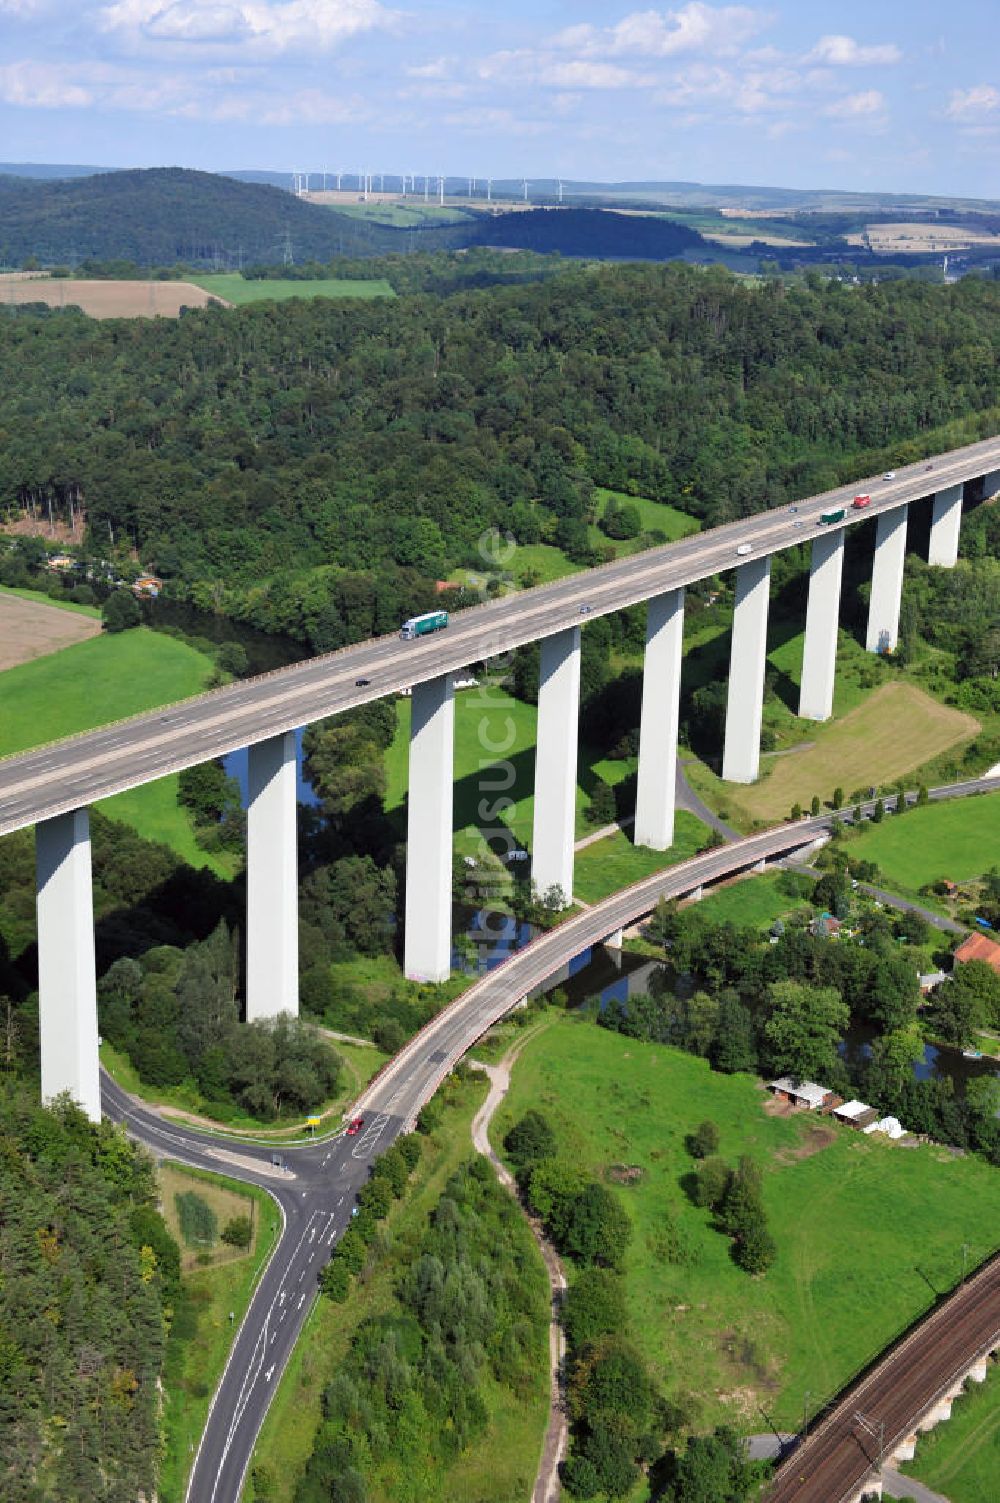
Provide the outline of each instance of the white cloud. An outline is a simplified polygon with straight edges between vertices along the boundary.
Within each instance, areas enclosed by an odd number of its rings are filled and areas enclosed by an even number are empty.
[[[552,86],[564,90],[586,89],[595,90],[648,87],[655,82],[652,78],[615,64],[584,57],[568,60],[549,52],[522,49],[497,53],[479,62],[478,73],[481,79],[514,85],[537,84]]]
[[[964,123],[975,124],[979,123],[984,115],[990,115],[1000,110],[1000,91],[988,84],[980,84],[964,89],[959,89],[952,91],[945,113],[951,119]]]
[[[236,0],[232,3],[204,4],[199,0],[116,0],[98,11],[102,30],[123,36],[135,44],[145,42],[195,45],[234,46],[256,55],[274,55],[289,51],[320,52],[330,50],[352,37],[394,24],[398,16],[375,0]]]
[[[74,71],[64,65],[25,60],[0,66],[0,100],[7,104],[28,108],[79,108],[89,106],[93,101],[93,94],[73,78]]]
[[[894,64],[901,60],[902,54],[898,46],[892,43],[868,45],[860,44],[850,36],[839,34],[829,34],[822,37],[806,58],[806,62],[835,66],[869,66]]]
[[[732,54],[772,20],[769,13],[743,6],[714,7],[695,0],[678,9],[662,11],[651,10],[631,13],[611,27],[600,28],[586,24],[570,27],[553,38],[554,45],[588,54],[633,54],[650,58],[697,52],[719,55]]]
[[[886,98],[879,90],[869,90],[841,97],[824,108],[823,113],[827,117],[847,120],[864,120],[883,115],[886,109]]]

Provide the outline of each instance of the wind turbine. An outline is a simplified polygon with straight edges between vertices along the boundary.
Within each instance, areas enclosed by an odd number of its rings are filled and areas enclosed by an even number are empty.
[[[445,188],[445,177],[438,175],[438,181],[439,201],[440,205],[444,206]]]

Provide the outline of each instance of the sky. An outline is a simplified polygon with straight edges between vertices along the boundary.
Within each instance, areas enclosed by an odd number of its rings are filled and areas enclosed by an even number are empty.
[[[127,166],[179,165],[207,169],[341,170],[614,181],[673,180],[1000,197],[1000,0],[791,0],[731,5],[695,0],[661,8],[607,0],[180,0],[0,0],[0,160]]]

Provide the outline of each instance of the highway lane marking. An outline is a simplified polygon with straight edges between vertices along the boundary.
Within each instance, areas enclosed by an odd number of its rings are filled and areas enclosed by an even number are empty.
[[[279,1300],[280,1288],[268,1308],[264,1321],[253,1347],[228,1430],[208,1503],[214,1503],[224,1467],[253,1390],[262,1371],[269,1333],[270,1321]],[[313,1211],[286,1266],[286,1273],[289,1273],[304,1245],[307,1234],[314,1218],[324,1213]],[[239,1335],[230,1353],[230,1362],[239,1346]],[[297,1309],[301,1309],[306,1296],[304,1292],[300,1297]],[[225,1371],[219,1385],[220,1389],[225,1378]],[[193,1481],[197,1459],[191,1475]]]
[[[431,664],[431,655],[388,650],[393,639],[383,638],[346,650],[349,656],[334,665],[323,659],[277,672],[283,684],[294,678],[294,687],[284,693],[261,695],[270,685],[250,680],[244,692],[222,693],[223,713],[216,715],[203,715],[202,708],[214,709],[221,701],[216,693],[208,704],[194,702],[179,708],[176,729],[136,744],[132,732],[117,729],[101,741],[90,739],[90,747],[105,747],[100,756],[84,761],[72,758],[71,747],[69,765],[79,772],[108,761],[108,751],[118,754],[112,758],[155,756],[157,777],[173,769],[156,748],[177,742],[179,730],[205,733],[220,723],[231,725],[235,715],[252,717],[251,736],[260,729],[262,717],[275,714],[281,704],[299,697],[331,693],[370,657],[380,680],[394,677],[397,663],[415,664],[423,674]],[[889,489],[875,476],[857,480],[849,487],[839,487],[818,497],[803,498],[798,504],[804,519],[811,518],[821,505],[848,499],[852,490],[867,484],[875,488],[875,514],[915,501],[929,499],[958,474],[959,480],[971,480],[997,459],[995,441],[986,441],[937,457],[931,490],[927,490],[926,468],[923,462],[904,467]],[[783,517],[788,546],[801,540],[789,530],[787,504],[751,518],[697,535],[688,543],[664,545],[670,556],[659,550],[649,550],[628,565],[613,564],[604,567],[615,570],[611,584],[618,585],[656,574],[666,564],[681,564],[719,550],[737,537],[751,534],[756,539],[766,541],[775,532],[768,519]],[[489,614],[472,618],[459,628],[463,653],[474,650],[477,638],[485,634],[522,629],[539,615],[573,605],[581,585],[589,596],[608,581],[598,571],[587,571],[588,579],[571,577],[571,582],[541,588],[549,593],[530,606],[524,599],[520,606],[504,603],[491,613],[489,605],[477,608]],[[37,770],[26,779],[10,785],[5,791],[8,796],[38,784]],[[66,760],[66,747],[47,752],[46,766]],[[330,707],[316,709],[315,704],[304,711],[308,719],[332,712]],[[369,698],[383,697],[392,687],[378,683]],[[161,715],[155,722],[151,716],[144,723],[150,729],[164,722]],[[626,603],[619,598],[606,606],[610,611]],[[205,755],[219,755],[221,746],[213,746]],[[364,696],[348,695],[349,699],[364,703]],[[88,785],[88,797],[99,795]],[[434,657],[441,651],[438,643],[434,645]],[[191,736],[185,736],[189,756]],[[244,744],[242,738],[227,749]],[[86,743],[86,736],[72,739]],[[661,579],[656,587],[667,588]],[[450,662],[450,648],[444,650]]]

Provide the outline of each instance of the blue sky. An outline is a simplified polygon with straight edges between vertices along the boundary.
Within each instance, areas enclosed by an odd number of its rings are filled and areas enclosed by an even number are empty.
[[[112,166],[177,164],[212,169],[259,167],[610,179],[692,179],[710,182],[858,188],[1000,197],[1000,3],[996,0],[779,0],[729,6],[694,0],[663,7],[604,0],[165,0],[0,0],[0,158],[11,161],[70,161]]]

